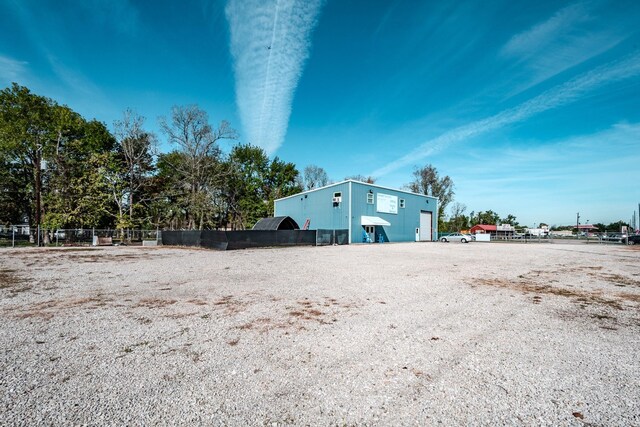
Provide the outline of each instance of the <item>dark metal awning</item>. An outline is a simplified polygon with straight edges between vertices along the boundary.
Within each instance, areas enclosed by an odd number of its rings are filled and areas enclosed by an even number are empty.
[[[253,226],[252,230],[298,230],[299,228],[298,224],[291,217],[287,216],[281,216],[277,217],[270,217],[261,219]]]

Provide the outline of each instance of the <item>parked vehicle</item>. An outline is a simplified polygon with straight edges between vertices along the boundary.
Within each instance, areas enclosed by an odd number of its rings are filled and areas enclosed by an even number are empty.
[[[452,233],[452,234],[445,236],[441,237],[440,240],[442,242],[456,242],[467,243],[475,239],[472,235],[471,235],[459,233]]]
[[[634,234],[636,235],[632,235],[628,236],[628,244],[631,245],[640,244],[640,234]]]
[[[606,241],[617,242],[621,242],[622,240],[627,238],[627,234],[617,233],[610,233],[602,236],[602,240]]]

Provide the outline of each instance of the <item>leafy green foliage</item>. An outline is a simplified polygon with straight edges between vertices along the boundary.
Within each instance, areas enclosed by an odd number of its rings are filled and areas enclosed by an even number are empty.
[[[410,182],[407,186],[412,192],[432,196],[438,198],[438,219],[439,229],[443,229],[444,225],[444,216],[446,208],[453,199],[454,193],[454,185],[452,179],[448,176],[441,177],[436,169],[433,165],[429,164],[421,168],[417,168],[413,173],[414,181]]]
[[[124,111],[123,119],[115,122],[113,136],[104,124],[94,120],[88,121],[68,107],[59,105],[53,100],[31,93],[27,88],[14,84],[0,93],[0,222],[19,223],[25,215],[32,226],[37,224],[50,229],[90,227],[105,228],[153,227],[191,229],[216,228],[250,228],[258,219],[273,214],[273,200],[302,191],[300,175],[294,164],[282,161],[277,157],[271,160],[261,148],[243,144],[237,145],[225,156],[217,145],[221,139],[236,139],[235,131],[224,120],[216,129],[209,124],[207,114],[196,106],[173,107],[170,119],[161,119],[161,126],[175,150],[158,156],[154,163],[156,137],[144,129],[144,118],[129,110]]]
[[[10,215],[14,218],[20,214],[27,214],[30,225],[39,224],[49,227],[87,226],[106,222],[101,218],[84,216],[81,204],[83,199],[96,197],[89,193],[97,187],[88,185],[86,179],[93,172],[88,169],[94,165],[89,161],[94,154],[111,150],[115,144],[113,138],[102,123],[95,121],[87,121],[67,107],[59,105],[52,100],[32,93],[26,88],[15,84],[0,92],[0,154],[11,175],[2,181],[14,191],[14,198],[19,205],[13,204]],[[24,191],[15,191],[20,186]]]
[[[293,164],[284,162],[277,157],[270,162],[265,152],[261,148],[248,145],[238,145],[231,151],[228,161],[228,168],[231,172],[227,180],[228,205],[230,209],[230,222],[233,228],[251,228],[259,219],[273,214],[273,201],[278,198],[285,197],[298,192],[302,190],[297,182],[298,172]]]
[[[153,162],[152,153],[155,147],[156,137],[143,129],[145,118],[128,109],[124,112],[123,119],[114,122],[115,134],[118,143],[117,148],[120,175],[119,180],[122,184],[119,188],[119,193],[115,199],[119,209],[119,216],[122,220],[126,215],[129,226],[140,226],[144,218],[144,211],[146,204],[149,200],[146,188],[150,180],[150,175],[153,171]]]
[[[0,223],[9,224],[17,224],[22,222],[22,213],[29,212],[30,204],[28,187],[25,187],[21,178],[22,171],[16,163],[0,159],[0,207]]]

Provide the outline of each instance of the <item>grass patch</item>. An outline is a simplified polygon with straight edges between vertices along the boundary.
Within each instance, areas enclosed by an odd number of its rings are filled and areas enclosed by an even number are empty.
[[[511,280],[496,278],[491,279],[476,279],[474,283],[482,285],[530,293],[552,295],[571,299],[575,302],[581,304],[595,304],[604,305],[619,310],[624,309],[619,300],[610,299],[602,296],[600,292],[587,291],[550,286],[550,285],[539,284],[525,280]]]
[[[176,303],[177,301],[173,299],[149,298],[143,298],[137,303],[136,307],[143,307],[156,309],[159,308],[163,308]]]
[[[14,295],[18,293],[27,291],[31,289],[31,286],[27,285],[26,280],[16,274],[18,270],[10,269],[0,269],[0,289],[6,289],[10,291]]]
[[[602,273],[596,276],[608,282],[620,287],[629,286],[640,287],[640,280],[638,280],[617,274],[610,274]]]

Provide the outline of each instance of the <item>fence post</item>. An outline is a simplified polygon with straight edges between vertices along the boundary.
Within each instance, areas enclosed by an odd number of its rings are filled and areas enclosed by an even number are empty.
[[[12,226],[12,246],[14,249],[15,245],[15,228],[16,227]]]
[[[40,247],[40,226],[38,223],[37,228],[37,246]]]

